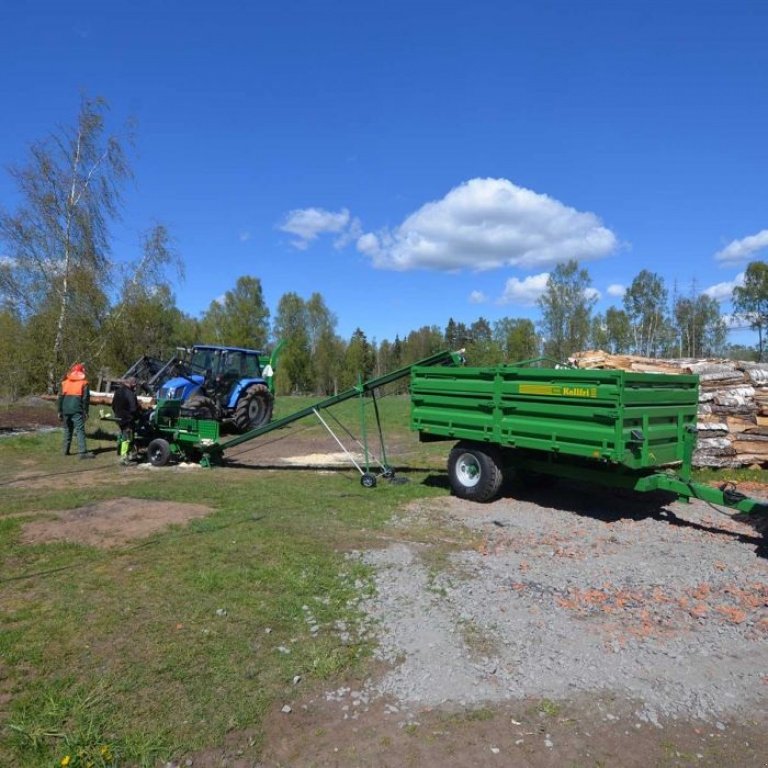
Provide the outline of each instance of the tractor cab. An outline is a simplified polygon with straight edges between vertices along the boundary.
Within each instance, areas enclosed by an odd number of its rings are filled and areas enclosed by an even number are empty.
[[[183,353],[180,366],[182,373],[164,382],[158,393],[158,399],[183,401],[183,408],[189,415],[232,423],[239,433],[260,426],[271,418],[273,399],[273,367],[263,359],[264,352],[244,348],[213,345],[196,345]]]

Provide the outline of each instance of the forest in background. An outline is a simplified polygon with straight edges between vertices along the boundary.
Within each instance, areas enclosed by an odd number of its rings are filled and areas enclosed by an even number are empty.
[[[99,373],[119,375],[144,354],[168,360],[179,348],[198,342],[268,349],[280,340],[285,342],[276,378],[278,394],[332,394],[355,383],[360,373],[367,379],[413,362],[442,349],[464,349],[471,365],[487,365],[545,357],[561,362],[574,353],[589,348],[654,357],[723,357],[759,361],[764,355],[763,331],[768,325],[768,264],[756,260],[746,267],[744,285],[733,289],[734,311],[759,334],[755,348],[727,344],[727,325],[718,302],[697,289],[695,280],[684,293],[666,285],[662,276],[644,269],[635,276],[619,305],[598,314],[589,271],[575,259],[554,266],[539,302],[539,319],[505,317],[492,323],[481,316],[469,324],[442,317],[393,339],[370,339],[361,324],[348,339],[337,334],[337,318],[319,291],[306,298],[287,291],[272,310],[266,305],[259,276],[243,275],[198,318],[179,310],[175,293],[183,283],[184,261],[165,225],[157,224],[142,235],[140,251],[131,263],[117,263],[111,258],[110,227],[120,216],[123,188],[132,176],[125,149],[133,141],[129,130],[118,136],[107,132],[105,101],[83,98],[76,122],[31,145],[27,163],[9,169],[21,202],[12,212],[0,207],[0,396],[7,399],[53,391],[72,361],[84,361],[94,381]]]

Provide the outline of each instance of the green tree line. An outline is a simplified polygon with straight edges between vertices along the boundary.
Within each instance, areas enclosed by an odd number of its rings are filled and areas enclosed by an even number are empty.
[[[744,285],[734,290],[734,307],[760,337],[756,350],[726,346],[726,327],[718,302],[691,286],[687,293],[670,292],[661,276],[643,269],[633,280],[619,305],[595,313],[596,295],[587,269],[574,260],[554,267],[539,302],[540,320],[506,316],[492,323],[481,316],[469,325],[449,317],[390,339],[372,340],[360,326],[346,339],[337,334],[337,318],[318,291],[307,298],[290,291],[281,297],[272,314],[266,304],[259,276],[243,275],[198,318],[178,309],[173,286],[183,279],[183,261],[166,226],[157,224],[139,235],[136,257],[127,263],[112,259],[110,227],[120,218],[123,189],[132,176],[127,156],[133,141],[129,126],[114,134],[107,131],[108,106],[103,100],[83,98],[75,123],[33,144],[26,163],[9,169],[20,199],[15,211],[0,209],[0,395],[7,398],[53,390],[72,361],[86,362],[94,381],[99,372],[119,375],[143,355],[167,359],[179,348],[202,342],[266,349],[280,340],[284,342],[276,379],[278,394],[305,393],[329,395],[353,385],[359,379],[383,374],[446,348],[464,350],[469,363],[481,366],[545,356],[561,362],[576,351],[597,347],[609,352],[669,357],[735,356],[762,359],[765,328],[768,324],[768,265],[756,261],[747,266]]]

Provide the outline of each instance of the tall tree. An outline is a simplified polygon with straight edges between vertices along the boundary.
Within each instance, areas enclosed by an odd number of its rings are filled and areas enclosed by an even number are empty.
[[[320,394],[332,394],[338,385],[338,379],[343,343],[336,335],[337,318],[329,309],[320,293],[314,292],[306,303],[307,329],[311,359],[311,364],[314,386],[314,391]]]
[[[504,361],[512,363],[539,357],[539,339],[533,321],[521,318],[509,318],[505,317],[496,322],[494,326],[493,335]]]
[[[421,326],[423,327],[409,333],[403,343],[402,354],[402,365],[408,365],[427,357],[445,348],[445,343],[443,335],[438,326]]]
[[[762,362],[764,355],[764,333],[768,325],[768,264],[761,261],[756,261],[748,264],[745,272],[744,285],[735,287],[732,294],[734,310],[748,321],[752,329],[758,331],[758,360]]]
[[[589,336],[592,310],[596,302],[596,298],[590,290],[591,279],[586,269],[580,267],[576,260],[570,260],[565,263],[557,265],[549,276],[545,290],[538,302],[542,312],[542,319],[541,323],[545,338],[544,348],[545,354],[557,360],[563,360],[586,346]]]
[[[375,350],[368,340],[365,333],[360,328],[356,328],[351,337],[345,352],[344,364],[341,379],[341,390],[357,384],[359,375],[365,380],[371,377],[375,364]]]
[[[127,265],[119,297],[107,316],[102,333],[102,338],[94,357],[112,371],[121,372],[143,355],[149,355],[164,358],[170,356],[174,348],[182,342],[177,332],[180,315],[167,273],[170,267],[178,277],[183,277],[183,266],[170,241],[169,233],[163,225],[157,225],[142,238],[142,257]]]
[[[682,357],[696,357],[716,355],[722,351],[726,338],[726,327],[721,315],[720,306],[716,300],[703,294],[687,297],[678,297],[673,308],[673,314],[678,340],[678,354]]]
[[[282,351],[276,380],[279,393],[293,394],[306,393],[313,389],[313,373],[311,361],[310,335],[308,329],[308,315],[306,303],[296,292],[290,292],[283,295],[278,303],[273,332],[276,338],[283,341],[285,345]]]
[[[628,315],[624,310],[611,306],[606,310],[605,317],[605,321],[607,345],[607,351],[614,354],[626,353],[630,350],[632,342],[632,328]]]
[[[265,347],[268,341],[270,312],[265,303],[260,279],[252,276],[240,276],[237,281],[234,289],[226,291],[222,300],[213,301],[201,319],[201,331],[205,336],[205,342],[259,349]]]
[[[490,324],[485,318],[481,317],[470,325],[470,339],[466,346],[467,359],[472,361],[472,365],[492,365],[500,362],[501,354],[501,349],[494,339]]]
[[[74,126],[64,128],[33,144],[28,164],[10,169],[22,201],[16,213],[0,212],[0,239],[10,260],[0,272],[0,293],[26,317],[40,312],[53,313],[54,321],[50,340],[39,349],[45,360],[47,387],[52,391],[55,387],[58,372],[65,364],[65,340],[82,334],[76,322],[83,309],[77,305],[88,301],[88,294],[103,293],[109,271],[109,224],[119,216],[122,186],[131,176],[121,138],[106,133],[105,117],[108,107],[104,100],[83,98]]]
[[[638,355],[655,356],[662,347],[665,337],[667,322],[666,312],[668,293],[662,277],[647,270],[642,270],[634,279],[624,295],[623,304],[632,328],[634,350]]]

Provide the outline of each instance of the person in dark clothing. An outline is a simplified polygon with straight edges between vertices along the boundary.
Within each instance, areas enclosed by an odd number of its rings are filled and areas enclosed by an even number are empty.
[[[76,362],[71,368],[61,383],[58,399],[58,412],[59,418],[63,423],[63,455],[69,455],[73,434],[77,437],[79,456],[80,460],[94,458],[94,453],[87,451],[85,432],[85,422],[88,417],[90,398],[89,388],[84,365]]]
[[[128,463],[129,455],[133,448],[134,431],[139,413],[139,406],[136,394],[137,380],[131,377],[125,380],[113,395],[112,409],[120,429],[119,446],[119,453],[122,463]]]

